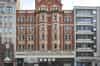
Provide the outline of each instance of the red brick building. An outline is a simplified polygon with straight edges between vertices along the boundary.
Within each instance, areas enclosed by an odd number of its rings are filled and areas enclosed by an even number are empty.
[[[18,9],[16,14],[17,20],[16,26],[17,32],[16,30],[17,34],[16,32],[17,36],[17,40],[16,38],[17,44],[16,45],[17,51],[25,51],[26,49],[26,51],[30,50],[34,50],[34,46],[35,42],[34,44],[35,40],[34,41],[35,34],[34,36],[35,31],[34,28],[35,28],[34,24],[35,26],[34,19],[35,19],[34,16],[34,11],[28,10],[30,11],[26,10],[21,10],[19,11]]]
[[[62,10],[62,5],[61,0],[36,0],[35,3],[35,10],[17,10],[16,17],[17,22],[16,27],[17,31],[16,42],[17,40],[16,49],[17,47],[16,57],[18,62],[21,61],[22,63],[23,64],[19,63],[17,64],[24,65],[22,64],[27,65],[29,62],[30,64],[31,65],[38,65],[40,66],[45,65],[50,63],[48,63],[49,61],[52,66],[64,66],[69,64],[69,65],[73,66],[74,60],[74,54],[73,50],[74,48],[74,32],[73,11],[69,10]]]

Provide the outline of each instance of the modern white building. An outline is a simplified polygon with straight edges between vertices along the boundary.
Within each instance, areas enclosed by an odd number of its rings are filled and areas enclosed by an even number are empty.
[[[76,54],[75,61],[75,66],[100,66],[100,65],[98,65],[100,54],[100,9],[99,7],[95,7],[81,6],[78,6],[74,7],[74,15],[75,31],[75,53],[76,51],[75,56]]]

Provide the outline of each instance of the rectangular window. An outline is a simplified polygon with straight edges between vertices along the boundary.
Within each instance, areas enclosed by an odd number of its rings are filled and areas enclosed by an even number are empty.
[[[42,36],[42,40],[44,40],[44,36],[45,36],[43,32]]]
[[[42,45],[42,49],[46,48],[45,47],[43,43]]]
[[[64,18],[64,22],[67,23],[73,22],[72,21],[72,20],[71,16],[65,16]]]
[[[30,16],[27,16],[27,20],[26,18],[27,22],[29,22],[29,20]]]
[[[4,7],[0,7],[0,13],[3,14],[4,14]]]
[[[29,22],[32,23],[33,21],[33,16],[30,16],[29,18]]]
[[[43,31],[45,30],[45,24],[40,24],[40,30]]]
[[[57,40],[57,33],[54,33],[54,40]]]
[[[0,16],[0,22],[2,22],[3,18],[4,17]]]
[[[14,17],[12,16],[8,16],[8,22],[12,22],[12,21]]]
[[[4,20],[3,18],[4,22],[8,22],[8,16],[4,16]]]
[[[25,28],[25,26],[23,25],[18,25],[17,29],[18,27],[18,30],[24,30]]]
[[[45,20],[45,16],[47,15],[41,14],[40,17],[40,21],[44,22]]]
[[[33,50],[34,49],[34,45],[32,44],[28,44],[27,47],[28,50]]]
[[[25,26],[24,28],[28,28],[26,29],[31,32],[34,31],[34,28],[32,24],[28,24],[30,25],[27,25],[27,27]]]
[[[0,28],[2,28],[2,20],[3,20],[2,16],[0,16]]]
[[[27,40],[31,40],[29,41],[34,40],[34,38],[33,34],[29,34],[28,36],[27,34]]]
[[[92,15],[92,10],[90,9],[77,9],[76,12],[77,14],[84,15]]]
[[[46,48],[44,43],[40,44],[40,50],[45,50]]]
[[[58,24],[53,24],[53,30],[58,30]]]
[[[57,45],[58,46],[55,42],[54,47],[54,49],[57,49]]]
[[[17,22],[20,22],[20,16],[17,16],[17,20],[16,18]]]
[[[60,16],[57,14],[52,14],[52,21],[55,22],[59,22]]]
[[[12,13],[13,9],[12,7],[8,6],[7,5],[7,9],[6,7],[8,14],[11,13]]]
[[[79,30],[87,30],[91,31],[93,28],[93,26],[77,26],[76,29]]]
[[[71,39],[71,35],[69,34],[65,34],[64,37],[65,40],[70,40]]]
[[[72,30],[73,27],[69,25],[65,25],[64,28],[65,31],[69,31]]]
[[[24,21],[24,17],[22,16],[20,16],[20,22],[23,22]]]
[[[19,44],[18,46],[18,50],[21,51],[23,51],[25,49],[25,45],[23,44]]]
[[[93,36],[89,35],[78,35],[77,34],[76,39],[93,39]]]
[[[90,17],[78,17],[76,20],[76,22],[81,23],[92,23],[92,20],[94,20]]]
[[[40,40],[45,40],[45,33],[43,32],[41,33],[40,34]]]
[[[57,21],[57,15],[54,14],[52,18],[53,21]]]
[[[65,50],[71,50],[71,45],[69,44],[65,44],[64,47]]]
[[[21,34],[18,36],[18,40],[25,40],[25,35]]]

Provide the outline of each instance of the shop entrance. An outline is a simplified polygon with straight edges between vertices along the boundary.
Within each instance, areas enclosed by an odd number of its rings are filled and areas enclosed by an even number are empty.
[[[4,66],[13,66],[13,63],[4,63]]]

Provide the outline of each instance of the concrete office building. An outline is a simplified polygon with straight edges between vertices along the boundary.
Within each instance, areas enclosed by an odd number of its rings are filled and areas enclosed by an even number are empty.
[[[0,0],[0,44],[2,44],[1,47],[3,48],[0,48],[1,49],[3,49],[3,54],[1,51],[2,55],[2,60],[0,62],[0,66],[13,66],[15,61],[14,56],[16,55],[14,55],[16,43],[16,0]]]

